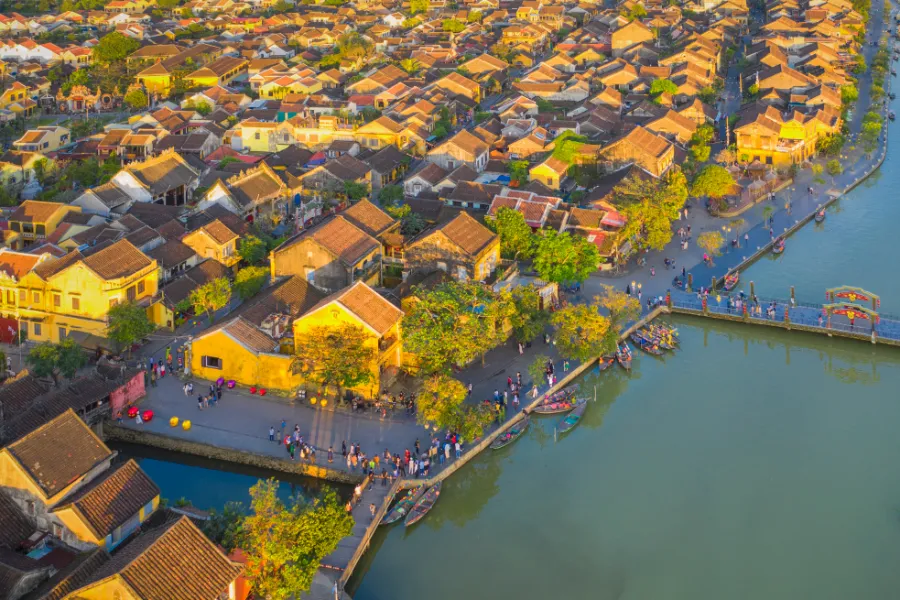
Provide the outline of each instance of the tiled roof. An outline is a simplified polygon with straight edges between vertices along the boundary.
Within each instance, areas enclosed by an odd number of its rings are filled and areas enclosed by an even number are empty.
[[[0,547],[15,548],[29,537],[35,531],[35,527],[27,517],[22,512],[19,507],[1,487],[0,489],[0,523],[2,523],[2,527],[0,527]]]
[[[273,352],[277,345],[273,338],[258,329],[248,321],[241,317],[237,317],[225,325],[222,330],[227,333],[241,344],[248,348],[257,352]]]
[[[377,236],[392,226],[397,221],[367,199],[363,199],[352,206],[343,212],[342,216],[361,229],[373,237]]]
[[[31,593],[26,600],[62,600],[71,592],[79,588],[90,579],[94,572],[110,559],[109,555],[103,548],[97,548],[81,554]]]
[[[324,295],[300,276],[292,276],[264,290],[248,304],[243,306],[239,309],[238,314],[246,320],[258,326],[262,323],[265,318],[274,313],[285,313],[296,317],[306,312],[323,299]]]
[[[194,250],[177,239],[172,239],[146,252],[151,259],[156,260],[159,265],[164,268],[172,267],[180,264],[186,261],[196,254]]]
[[[120,240],[108,247],[95,253],[84,259],[84,264],[104,279],[115,279],[131,275],[151,265],[151,260],[127,240]]]
[[[134,591],[137,597],[143,600],[216,600],[240,574],[242,567],[232,562],[185,516],[146,532],[132,541],[114,555],[112,559],[97,571],[91,579],[95,582],[117,574]]]
[[[460,212],[456,217],[439,228],[444,235],[464,251],[472,256],[476,256],[490,244],[497,239],[496,235],[465,212]]]
[[[216,220],[203,226],[202,229],[208,233],[217,243],[224,244],[238,238],[238,233],[233,231],[220,220],[216,219]]]
[[[381,335],[388,331],[393,325],[403,317],[403,312],[398,308],[363,282],[358,281],[352,285],[327,297],[317,304],[310,312],[313,312],[333,302],[340,304]]]
[[[41,260],[40,256],[29,254],[15,252],[8,249],[0,249],[0,271],[18,280],[33,269],[37,263]]]
[[[66,499],[65,503],[57,506],[53,512],[74,505],[97,536],[102,538],[110,534],[118,527],[124,524],[161,493],[159,489],[134,460],[130,459],[109,472],[98,478]]]
[[[64,205],[54,202],[46,202],[31,200],[26,200],[10,215],[9,220],[12,221],[46,223],[57,211],[61,209]]]
[[[9,445],[7,449],[23,467],[48,497],[53,496],[75,480],[84,475],[99,463],[111,457],[112,453],[103,443],[71,409]]]

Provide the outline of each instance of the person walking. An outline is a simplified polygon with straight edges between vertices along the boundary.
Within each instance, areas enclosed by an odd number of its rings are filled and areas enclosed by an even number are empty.
[[[329,464],[334,462],[333,461],[333,447],[329,445],[327,456],[327,460]]]
[[[275,430],[274,426],[270,426],[269,431],[269,441],[274,442],[275,440]]]

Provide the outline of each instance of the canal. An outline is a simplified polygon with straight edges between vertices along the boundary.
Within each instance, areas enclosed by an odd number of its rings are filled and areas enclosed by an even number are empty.
[[[183,498],[196,507],[204,510],[213,509],[220,510],[227,502],[234,501],[248,505],[250,500],[249,488],[261,479],[274,478],[280,482],[279,495],[285,502],[293,495],[308,499],[319,493],[325,484],[322,480],[197,457],[185,454],[125,443],[111,443],[109,447],[119,452],[119,460],[134,458],[160,489],[162,497],[172,504]],[[352,490],[349,486],[326,484],[335,489],[343,497],[348,497]]]
[[[590,406],[581,425],[562,440],[553,441],[553,419],[538,420],[525,437],[504,450],[483,455],[445,482],[440,502],[427,518],[409,531],[400,526],[380,531],[350,586],[355,600],[451,600],[492,597],[543,600],[548,598],[651,599],[684,600],[738,598],[780,600],[900,597],[900,482],[900,438],[895,430],[900,419],[900,351],[798,333],[678,318],[683,350],[662,360],[637,356],[633,373],[607,372],[597,384],[599,402]],[[900,216],[900,173],[894,148],[878,173],[831,208],[823,225],[809,225],[788,240],[788,250],[778,258],[765,258],[746,270],[742,279],[755,281],[759,296],[785,298],[793,285],[800,301],[823,302],[825,288],[853,284],[881,295],[883,312],[900,314],[900,280],[891,271],[900,258],[896,231]],[[900,133],[896,124],[890,124],[892,140]]]

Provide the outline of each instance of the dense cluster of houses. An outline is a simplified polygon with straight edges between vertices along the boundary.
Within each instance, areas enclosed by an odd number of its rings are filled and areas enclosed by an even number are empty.
[[[0,122],[21,128],[0,157],[0,185],[15,206],[4,208],[0,254],[0,340],[58,341],[71,337],[87,349],[114,350],[106,338],[110,306],[136,302],[159,328],[178,328],[193,290],[241,269],[240,244],[250,233],[276,239],[268,254],[269,283],[260,293],[193,339],[187,361],[196,376],[288,391],[304,383],[292,357],[298,340],[316,327],[358,326],[376,349],[369,395],[409,360],[402,348],[400,323],[414,287],[453,279],[494,284],[506,271],[498,237],[485,223],[503,208],[518,211],[532,229],[572,233],[596,245],[608,269],[630,242],[619,235],[626,222],[611,190],[626,177],[658,179],[685,162],[697,129],[710,124],[746,171],[785,168],[810,159],[822,139],[839,132],[864,21],[848,0],[773,0],[758,4],[766,22],[753,24],[746,0],[622,1],[614,9],[593,0],[361,0],[355,1],[193,0],[160,8],[154,0],[111,0],[100,10],[56,10],[44,15],[0,14]],[[133,461],[120,462],[86,424],[143,391],[143,377],[120,369],[101,370],[59,391],[25,374],[0,390],[0,589],[11,598],[159,598],[168,576],[197,587],[179,598],[234,598],[239,568],[206,540],[189,519],[159,510],[159,490]],[[120,66],[129,75],[127,85],[104,88],[95,50],[109,34],[137,42]],[[92,159],[115,168],[101,185],[68,187],[60,198],[47,195],[56,175]],[[744,100],[738,113],[726,114],[725,72],[747,36],[737,83]],[[75,114],[102,120],[95,132],[75,135]],[[138,527],[150,532],[117,549]]]

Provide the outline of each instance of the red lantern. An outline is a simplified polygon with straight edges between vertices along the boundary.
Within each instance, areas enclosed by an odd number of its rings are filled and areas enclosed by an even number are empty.
[[[139,410],[137,406],[131,405],[133,406],[129,406],[127,410],[127,414],[129,418],[135,418],[138,414]]]
[[[142,414],[142,418],[144,422],[149,422],[153,419],[154,413],[152,410],[148,409],[144,410]]]
[[[254,386],[249,389],[249,390],[251,394],[256,394],[257,388]]]
[[[267,391],[266,389],[262,388],[260,388],[259,391],[259,395],[262,396],[266,395]]]

